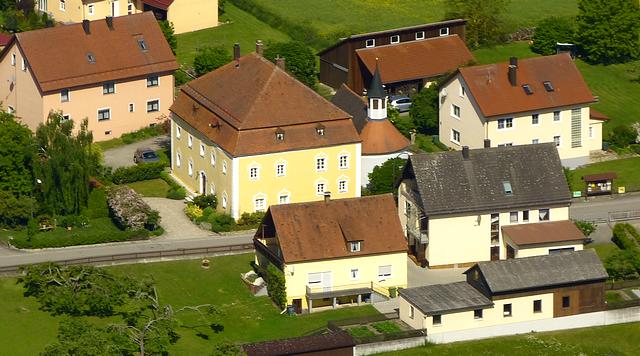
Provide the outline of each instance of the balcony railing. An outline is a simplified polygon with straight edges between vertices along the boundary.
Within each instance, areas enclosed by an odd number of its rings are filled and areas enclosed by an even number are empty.
[[[429,243],[429,239],[428,230],[420,229],[419,229],[415,227],[407,226],[407,230],[411,236],[412,236],[421,243],[423,244],[427,244]]]
[[[327,287],[306,285],[306,295],[313,299],[335,297],[370,293],[375,292],[384,296],[389,297],[389,289],[374,282],[369,282],[367,283],[357,283],[345,285],[340,285]]]

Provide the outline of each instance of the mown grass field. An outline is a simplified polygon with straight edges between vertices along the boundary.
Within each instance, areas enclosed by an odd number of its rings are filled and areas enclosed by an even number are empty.
[[[242,55],[248,53],[255,51],[255,42],[259,39],[264,42],[275,41],[286,41],[290,39],[288,35],[274,29],[260,21],[251,15],[237,8],[228,0],[225,6],[226,13],[220,18],[220,22],[231,21],[231,23],[226,24],[222,24],[218,27],[177,35],[178,42],[177,55],[177,59],[179,63],[187,66],[192,67],[197,48],[205,46],[214,46],[221,45],[228,48],[231,55],[233,43],[240,43]]]
[[[181,318],[185,327],[179,328],[180,339],[171,349],[171,355],[209,355],[215,343],[224,340],[235,342],[247,342],[299,336],[327,326],[326,321],[378,314],[376,310],[370,306],[348,308],[293,317],[282,315],[267,297],[253,297],[239,278],[240,273],[249,271],[253,254],[211,258],[211,267],[207,270],[201,269],[199,260],[128,265],[108,268],[114,271],[132,276],[150,276],[156,283],[161,303],[167,303],[177,308],[187,305],[213,304],[223,312],[212,321],[221,323],[225,330],[217,335],[207,328],[191,329],[197,318],[192,315]],[[16,278],[0,278],[0,341],[0,355],[35,355],[42,351],[47,344],[55,341],[58,323],[60,319],[38,310],[38,305],[34,298],[24,298],[22,287],[15,284]],[[106,325],[114,319],[96,321]]]
[[[619,186],[624,186],[627,191],[640,191],[640,157],[631,157],[633,158],[628,158],[602,162],[591,164],[577,169],[572,172],[571,180],[569,184],[572,191],[585,190],[585,185],[581,178],[584,175],[607,172],[617,172],[618,178],[613,181],[613,188],[615,192]]]
[[[358,33],[376,31],[425,23],[440,21],[444,18],[446,9],[445,4],[446,0],[331,0],[320,1],[304,0],[251,0],[253,3],[264,7],[274,14],[301,24],[309,24],[323,36],[337,39],[341,36]],[[523,27],[531,26],[541,19],[552,14],[559,16],[577,14],[577,0],[516,0],[511,1],[504,16],[505,27],[510,31]]]
[[[423,347],[383,354],[379,355],[415,356],[425,355],[442,356],[473,355],[495,355],[522,356],[537,355],[554,356],[577,355],[599,356],[612,355],[637,355],[640,349],[638,342],[638,335],[640,335],[640,323],[631,323],[607,326],[543,333],[535,333],[524,335],[439,345],[430,345]]]
[[[125,184],[141,195],[145,197],[158,197],[165,198],[170,187],[164,180],[160,179],[153,179],[151,180],[141,181]]]

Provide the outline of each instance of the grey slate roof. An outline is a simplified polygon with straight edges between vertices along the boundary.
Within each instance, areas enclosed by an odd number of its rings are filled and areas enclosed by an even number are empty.
[[[467,310],[471,310],[492,307],[493,305],[492,301],[466,282],[457,282],[455,283],[433,285],[404,289],[399,290],[400,295],[411,304],[418,308],[423,314],[430,315],[444,314]]]
[[[352,116],[352,120],[359,134],[363,129],[367,122],[368,115],[367,110],[367,105],[363,98],[354,92],[343,83],[331,100],[331,102],[335,105]]]
[[[368,98],[385,98],[386,94],[384,90],[382,81],[380,73],[379,64],[376,58],[376,68],[372,79],[369,87],[367,93]]]
[[[557,150],[553,143],[523,145],[469,150],[469,159],[463,159],[462,151],[453,151],[412,155],[405,169],[404,178],[415,177],[423,210],[427,216],[452,214],[466,212],[484,212],[517,207],[542,206],[553,204],[570,204],[571,196],[562,168]],[[506,180],[511,184],[512,195],[505,194],[503,184]]]
[[[478,267],[484,277],[491,292],[496,293],[550,287],[572,283],[583,283],[591,281],[597,281],[607,279],[608,275],[601,262],[594,250],[589,250],[561,253],[539,256],[478,263]]]

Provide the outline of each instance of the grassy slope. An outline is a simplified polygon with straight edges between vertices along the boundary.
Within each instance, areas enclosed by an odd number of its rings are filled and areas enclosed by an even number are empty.
[[[580,190],[584,191],[585,187],[581,177],[585,175],[612,171],[617,173],[618,179],[614,180],[613,188],[616,192],[618,186],[625,186],[628,191],[636,191],[640,190],[640,157],[633,157],[630,158],[608,161],[591,164],[574,170],[572,176],[570,184],[571,190],[574,191]]]
[[[276,30],[261,22],[251,15],[246,13],[227,1],[225,7],[226,13],[221,19],[221,21],[228,19],[233,22],[229,24],[224,24],[217,27],[183,34],[177,35],[178,42],[177,57],[179,63],[189,66],[192,66],[197,47],[222,45],[228,48],[230,54],[234,43],[240,43],[242,54],[249,53],[255,50],[255,40],[260,39],[265,42],[270,41],[284,41],[289,40],[288,36]]]
[[[150,180],[142,181],[130,183],[126,184],[135,191],[143,196],[148,197],[166,197],[167,193],[169,189],[169,185],[165,181],[161,179],[154,179]]]
[[[349,34],[367,32],[439,21],[443,19],[445,14],[445,0],[405,0],[401,1],[385,0],[327,0],[323,1],[299,0],[253,0],[259,4],[265,6],[272,11],[297,22],[309,23],[324,35]],[[558,15],[573,15],[577,13],[577,0],[518,0],[511,1],[504,17],[505,25],[510,31],[520,27],[531,26],[541,19],[551,14]]]
[[[221,334],[215,334],[207,328],[197,330],[182,328],[178,331],[181,337],[177,344],[173,346],[171,354],[180,355],[205,355],[210,353],[215,342],[224,339],[243,342],[299,336],[326,326],[328,320],[339,319],[378,314],[372,306],[349,308],[294,317],[282,316],[267,297],[253,297],[240,280],[239,274],[250,270],[249,262],[253,260],[252,254],[212,258],[210,270],[201,270],[199,261],[183,261],[117,266],[110,269],[135,276],[150,276],[156,281],[161,302],[171,304],[176,308],[187,305],[213,304],[224,313],[218,318],[225,328]],[[3,341],[0,347],[0,354],[23,355],[33,355],[42,350],[46,344],[55,341],[58,319],[38,311],[35,300],[22,297],[22,288],[15,285],[15,278],[0,279],[0,332]],[[197,319],[193,316],[186,316],[181,319],[191,325]],[[209,340],[196,336],[198,331],[202,332]]]
[[[632,323],[607,326],[546,333],[540,333],[483,340],[442,345],[433,345],[380,355],[408,356],[413,355],[505,355],[513,356],[538,355],[591,355],[635,355],[638,351],[637,336],[640,332],[640,323]]]
[[[589,245],[588,244],[588,248],[594,249],[598,255],[601,261],[605,261],[608,256],[614,253],[620,249],[614,243],[610,242],[611,243],[600,243]]]

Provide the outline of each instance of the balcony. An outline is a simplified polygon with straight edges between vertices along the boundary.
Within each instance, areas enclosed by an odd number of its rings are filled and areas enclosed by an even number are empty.
[[[428,230],[424,229],[419,229],[416,227],[411,227],[407,225],[407,232],[416,239],[419,243],[423,244],[427,244],[429,243],[429,239]]]
[[[306,294],[309,299],[319,299],[358,295],[369,294],[375,291],[381,294],[386,295],[384,291],[386,290],[372,282],[367,283],[357,283],[345,285],[325,287],[319,286],[306,286]]]

